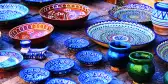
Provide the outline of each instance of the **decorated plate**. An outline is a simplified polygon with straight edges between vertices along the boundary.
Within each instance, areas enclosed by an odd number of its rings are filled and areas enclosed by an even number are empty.
[[[90,44],[88,40],[81,38],[72,38],[67,40],[64,42],[64,43],[67,48],[71,50],[78,50],[76,51],[86,49],[89,45]]]
[[[76,84],[73,80],[65,78],[54,78],[50,80],[45,83],[46,84]]]
[[[126,5],[122,7],[115,7],[110,10],[109,13],[110,14],[112,18],[114,18],[118,20],[133,22],[150,22],[151,20],[151,16],[152,10],[153,8],[147,5],[143,4],[130,4]]]
[[[8,69],[13,68],[19,64],[20,64],[23,59],[23,57],[20,53],[10,50],[0,50],[0,69]]]
[[[74,61],[68,58],[57,58],[59,59],[55,59],[50,61],[45,64],[45,69],[49,70],[50,71],[54,72],[54,74],[65,74],[69,72],[70,72],[74,65],[75,64]]]
[[[155,39],[155,35],[153,31],[150,29],[142,25],[134,23],[129,22],[117,21],[104,21],[106,22],[101,22],[93,25],[89,27],[88,28],[86,31],[88,36],[94,41],[99,44],[105,47],[108,47],[109,42],[114,41],[124,41],[129,42],[132,46],[133,49],[141,47],[151,42]]]
[[[31,82],[36,83],[34,82],[39,82],[46,79],[50,76],[50,72],[47,70],[43,68],[33,67],[29,67],[31,68],[27,68],[20,71],[19,76],[27,82],[29,82],[33,83]]]
[[[76,54],[76,57],[78,61],[84,64],[91,65],[99,63],[102,59],[103,58],[103,54],[100,52],[92,50],[83,50],[85,51],[81,51]]]
[[[111,82],[113,78],[110,72],[99,70],[93,70],[86,72],[79,75],[78,78],[78,79],[81,84],[110,84],[110,82]]]
[[[3,21],[8,21],[20,18],[26,15],[27,13],[28,15],[29,9],[25,6],[20,4],[10,3],[3,3],[1,4],[0,5],[0,22]]]

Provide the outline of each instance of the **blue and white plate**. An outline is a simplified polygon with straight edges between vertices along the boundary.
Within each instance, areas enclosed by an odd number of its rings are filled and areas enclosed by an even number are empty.
[[[151,16],[152,10],[153,8],[147,5],[143,4],[130,4],[120,7],[113,7],[109,12],[109,13],[111,17],[116,19],[119,20],[131,22],[142,22],[140,23],[145,22],[150,22],[151,20]]]
[[[20,18],[26,15],[27,13],[28,15],[29,9],[25,6],[20,4],[10,3],[4,3],[0,4],[0,22],[8,21]]]
[[[23,57],[20,53],[10,50],[0,50],[0,70],[3,69],[1,70],[5,70],[13,68],[20,64],[23,59]]]
[[[83,64],[90,65],[98,64],[102,59],[103,58],[103,54],[100,52],[92,50],[83,50],[85,51],[81,51],[76,54],[76,57],[79,62]]]
[[[151,42],[155,39],[155,33],[150,29],[142,25],[134,23],[121,21],[107,21],[103,22],[97,23],[93,25],[89,26],[86,32],[89,37],[98,44],[99,44],[105,47],[109,47],[108,44],[112,41],[125,41],[130,43],[132,47],[132,49],[143,47],[145,45]]]
[[[44,84],[76,84],[73,80],[65,78],[53,78],[53,79],[46,81],[46,83]]]
[[[29,67],[31,68],[27,68],[20,71],[19,74],[20,77],[27,82],[32,83],[38,83],[42,81],[47,79],[50,75],[50,72],[47,70],[43,68],[33,67]]]
[[[65,74],[69,72],[71,72],[71,71],[75,64],[74,60],[67,58],[59,58],[57,59],[56,59],[49,61],[45,64],[45,69],[46,69],[54,73],[55,74]]]
[[[86,72],[79,75],[78,78],[79,82],[82,84],[110,84],[111,80],[112,82],[113,77],[110,72],[99,70],[93,70]]]

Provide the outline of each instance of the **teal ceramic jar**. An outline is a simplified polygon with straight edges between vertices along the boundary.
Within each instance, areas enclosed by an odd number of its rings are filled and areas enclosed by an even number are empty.
[[[167,71],[164,75],[163,81],[164,79],[164,84],[168,84],[168,73]]]
[[[115,68],[121,69],[126,68],[127,64],[129,60],[128,56],[129,56],[130,51],[131,47],[130,43],[122,41],[114,41],[109,44],[109,49],[107,53],[108,61],[109,61],[111,66]]]
[[[153,62],[153,54],[149,53],[150,52],[140,51],[135,51],[137,52],[132,52],[129,56],[130,62],[128,63],[127,70],[129,75],[135,82],[140,83],[144,83],[150,81],[152,77],[155,72],[155,68]]]

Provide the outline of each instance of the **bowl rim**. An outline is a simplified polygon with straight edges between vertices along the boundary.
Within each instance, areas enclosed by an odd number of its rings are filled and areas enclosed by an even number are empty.
[[[12,66],[8,66],[2,67],[0,69],[3,69],[13,67],[21,63],[24,59],[23,55],[16,51],[10,50],[0,50],[0,52],[11,52],[17,54],[18,54],[21,59],[19,62]]]
[[[155,40],[156,36],[157,35],[153,32],[155,31],[151,31],[153,30],[145,26],[134,22],[120,21],[106,20],[108,21],[102,21],[89,26],[86,28],[85,27],[85,32],[88,37],[93,40],[97,42],[101,43],[105,45],[108,45],[110,43],[106,43],[102,41],[100,41],[92,37],[88,34],[88,29],[95,25],[102,23],[109,22],[119,22],[130,23],[134,24],[139,25],[146,28],[152,32],[154,36],[154,37],[151,41],[143,43],[144,44],[135,45],[131,45],[131,47],[134,47],[144,45],[150,43]],[[97,44],[97,43],[96,42],[96,44]],[[99,43],[99,45],[100,45],[100,44]]]
[[[4,20],[0,20],[0,22],[9,21],[21,18],[22,17],[23,17],[28,14],[30,10],[29,9],[28,7],[22,4],[12,3],[1,3],[0,5],[7,5],[5,4],[14,5],[20,5],[18,6],[23,7],[27,10],[23,12],[25,13],[21,15],[21,16],[10,19]]]
[[[12,39],[19,40],[26,40],[24,39],[17,39],[12,36],[11,35],[10,33],[15,29],[21,26],[28,25],[36,24],[40,23],[41,24],[45,24],[51,26],[52,30],[47,34],[43,36],[37,38],[29,39],[27,40],[33,40],[41,38],[48,35],[52,33],[54,29],[54,26],[51,24],[43,22],[29,22],[31,23],[27,23],[19,25],[11,29],[8,34],[10,38],[11,36]]]
[[[87,6],[82,4],[70,2],[62,2],[60,3],[56,3],[48,5],[45,6],[40,9],[39,12],[40,16],[43,18],[55,21],[72,21],[81,19],[86,17],[89,16],[90,12],[91,14],[91,9]],[[73,4],[77,5],[75,4],[80,5],[88,9],[88,13],[84,16],[79,18],[68,20],[64,19],[62,20],[54,19],[50,19],[44,15],[42,15],[44,14],[40,12],[44,9],[44,8],[49,7],[53,5],[55,5],[56,4]]]
[[[53,78],[51,79],[46,81],[45,84],[49,84],[47,83],[51,81],[52,80],[56,80],[54,79],[59,80],[65,80],[70,81],[75,84],[77,84],[75,81],[69,78]]]

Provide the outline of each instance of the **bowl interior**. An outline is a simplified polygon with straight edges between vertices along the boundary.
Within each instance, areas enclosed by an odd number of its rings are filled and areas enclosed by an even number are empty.
[[[43,7],[40,11],[40,15],[45,18],[55,20],[73,20],[82,18],[88,16],[90,12],[89,7],[86,6],[81,4],[75,3],[55,3],[57,4],[53,4]]]
[[[29,23],[18,26],[14,28],[9,31],[9,36],[14,39],[22,40],[31,39],[35,39],[43,37],[49,34],[53,31],[54,27],[50,24],[41,22],[37,22],[33,23]]]
[[[156,51],[157,55],[162,59],[168,62],[168,41],[165,41],[163,42],[157,46]]]
[[[8,68],[14,66],[18,64],[23,60],[23,56],[20,54],[16,52],[9,50],[11,51],[5,50],[0,50],[0,68]]]
[[[2,3],[4,4],[0,4],[0,14],[1,18],[0,16],[0,21],[6,21],[16,19],[26,15],[29,11],[29,9],[25,6],[20,4],[8,3]]]

